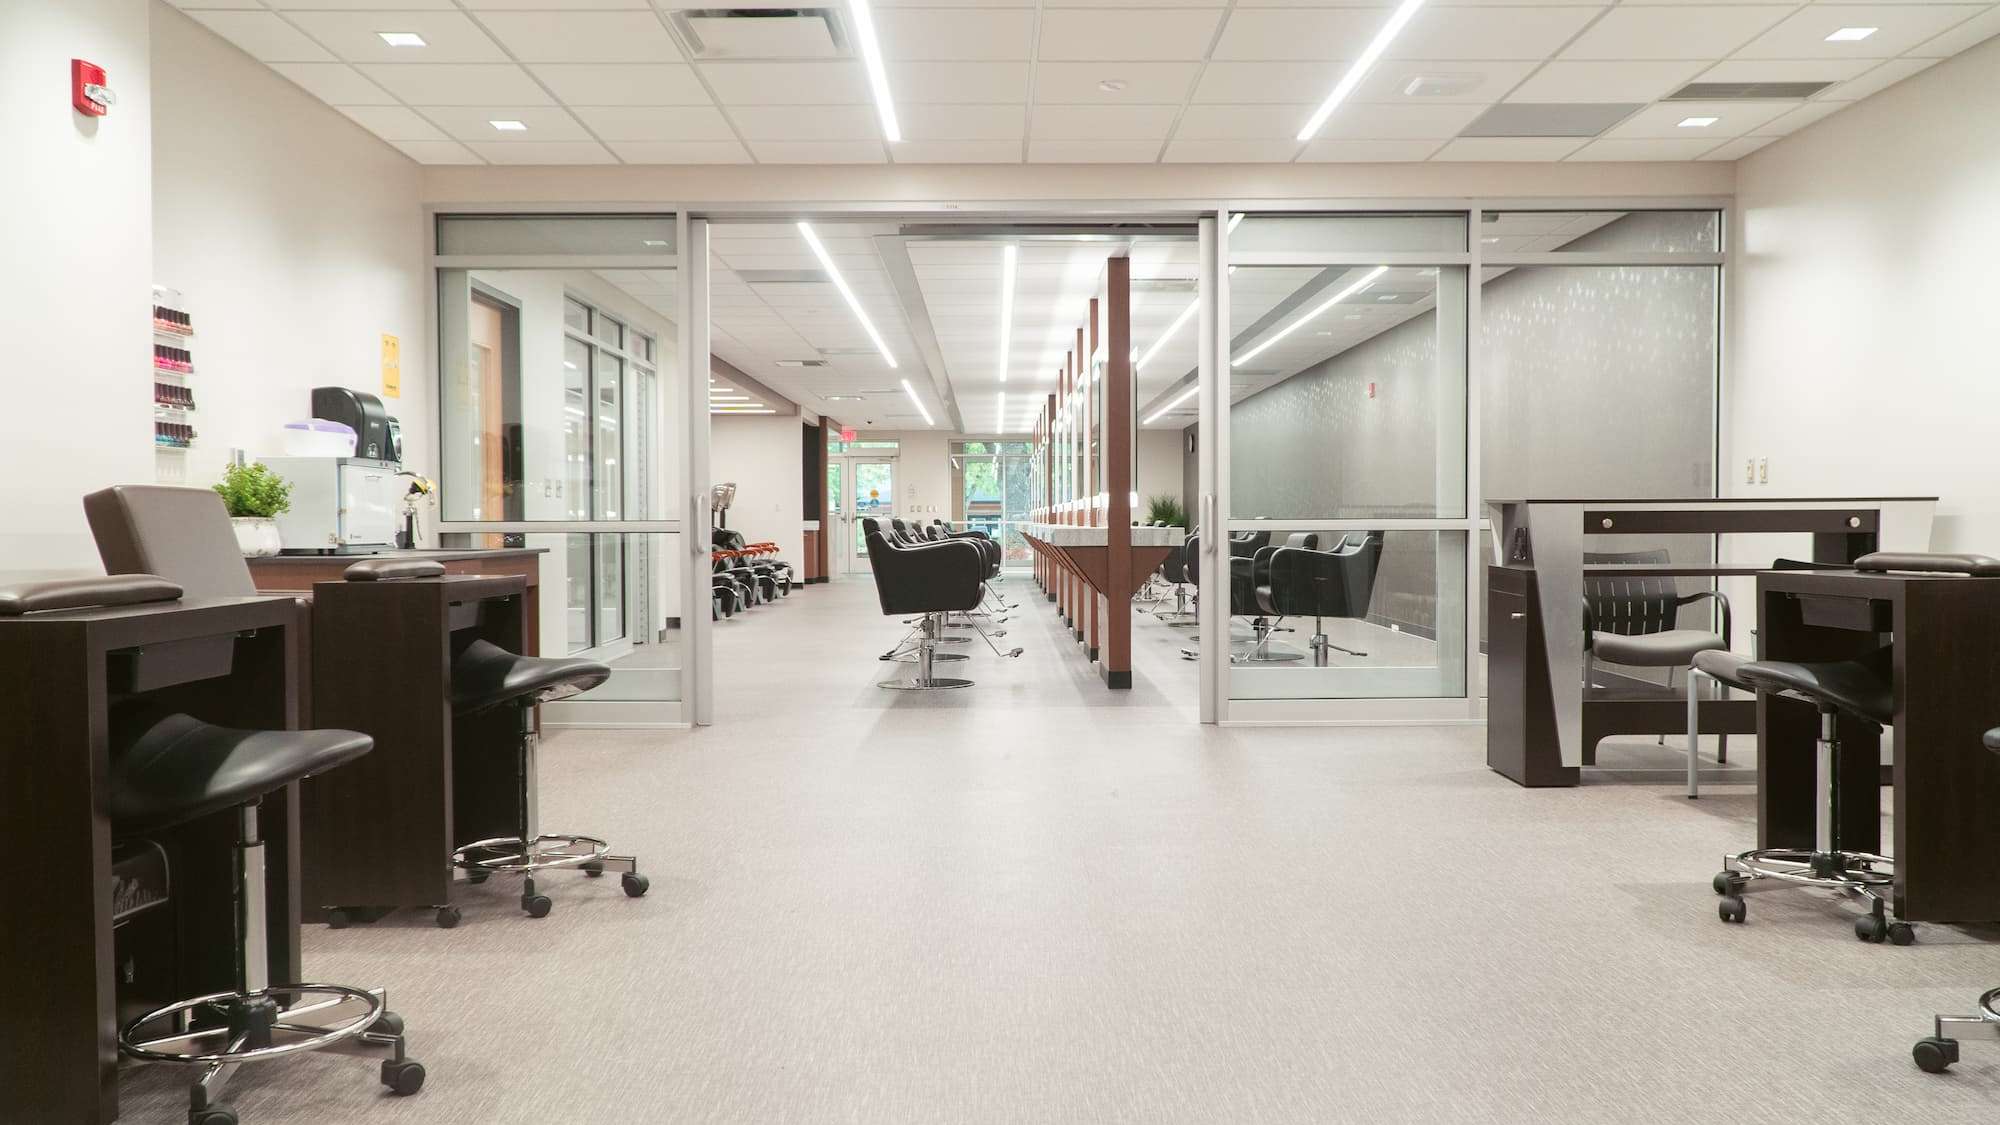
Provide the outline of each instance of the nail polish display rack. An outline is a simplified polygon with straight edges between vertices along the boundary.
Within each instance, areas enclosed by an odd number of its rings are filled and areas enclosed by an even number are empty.
[[[156,477],[161,482],[178,483],[186,481],[185,454],[197,441],[195,422],[196,405],[193,378],[196,370],[193,353],[194,326],[188,303],[181,292],[158,284],[153,287],[152,328],[152,375]]]

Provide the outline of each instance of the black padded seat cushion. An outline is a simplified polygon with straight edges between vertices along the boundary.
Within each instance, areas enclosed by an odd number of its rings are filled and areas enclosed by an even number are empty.
[[[1734,687],[1755,690],[1741,677],[1741,670],[1744,665],[1751,662],[1749,658],[1723,650],[1708,650],[1696,654],[1692,660],[1693,667],[1717,680]]]
[[[612,671],[603,663],[583,659],[530,657],[513,653],[484,640],[474,640],[454,658],[451,677],[453,709],[462,712],[471,712],[530,697],[537,702],[572,695],[600,685],[610,677]]]
[[[1750,661],[1738,670],[1745,683],[1763,691],[1787,691],[1818,701],[1824,701],[1839,709],[1878,724],[1887,724],[1892,720],[1894,705],[1891,679],[1872,665],[1883,663],[1875,654],[1857,661],[1795,663],[1778,661]]]
[[[1703,630],[1672,629],[1653,633],[1627,634],[1597,631],[1592,634],[1590,647],[1598,659],[1612,663],[1645,667],[1676,667],[1688,665],[1697,653],[1726,647],[1721,635]]]
[[[159,829],[246,803],[287,784],[342,765],[372,750],[371,736],[342,729],[247,731],[208,724],[183,713],[138,709],[114,719],[108,803],[114,831],[120,835]]]

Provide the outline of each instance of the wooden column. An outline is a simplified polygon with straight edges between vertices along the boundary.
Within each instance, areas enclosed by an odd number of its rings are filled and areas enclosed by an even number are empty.
[[[1100,672],[1109,688],[1132,687],[1131,654],[1132,603],[1124,578],[1132,572],[1132,509],[1134,430],[1136,422],[1130,336],[1130,259],[1119,256],[1108,261],[1105,318],[1107,363],[1103,381],[1102,406],[1106,420],[1103,450],[1104,488],[1109,493],[1105,517],[1108,527],[1107,575],[1113,576],[1105,601],[1106,615]]]
[[[1088,301],[1086,326],[1077,332],[1077,349],[1083,364],[1085,450],[1089,462],[1085,478],[1085,488],[1087,500],[1086,521],[1090,526],[1098,526],[1103,516],[1095,506],[1095,496],[1103,489],[1105,448],[1100,441],[1093,450],[1092,439],[1096,437],[1102,416],[1100,387],[1093,379],[1092,366],[1098,339],[1097,319],[1099,303],[1095,297]],[[1100,651],[1101,591],[1089,590],[1085,596],[1088,619],[1085,642],[1088,658],[1096,662]]]

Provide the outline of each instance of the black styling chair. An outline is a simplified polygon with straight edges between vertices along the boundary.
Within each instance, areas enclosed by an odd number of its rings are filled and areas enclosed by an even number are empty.
[[[1327,667],[1330,649],[1365,658],[1366,652],[1331,644],[1324,631],[1323,617],[1367,618],[1382,547],[1382,535],[1375,533],[1345,536],[1333,551],[1319,551],[1306,546],[1267,547],[1268,557],[1260,553],[1259,564],[1261,582],[1255,589],[1256,602],[1264,614],[1278,618],[1311,616],[1316,628],[1310,644],[1314,666]]]
[[[1154,611],[1159,620],[1175,625],[1192,624],[1196,615],[1190,610],[1188,584],[1194,580],[1189,573],[1191,550],[1194,539],[1191,535],[1183,545],[1173,548],[1162,562],[1157,573],[1172,588],[1174,600],[1173,610],[1162,608]]]
[[[1942,1073],[1959,1060],[1960,1038],[2000,1039],[2000,987],[1986,990],[1978,999],[1976,1014],[1963,1016],[1937,1015],[1934,1021],[1933,1035],[1918,1041],[1912,1049],[1913,1060],[1920,1069],[1928,1073]],[[1983,745],[1990,752],[2000,754],[2000,726],[1983,732]]]
[[[918,615],[913,635],[889,655],[891,659],[906,652],[914,655],[918,674],[912,679],[882,680],[878,686],[889,689],[941,690],[969,687],[972,680],[936,676],[934,667],[943,622],[950,613],[964,613],[978,607],[982,596],[984,559],[976,547],[957,540],[909,545],[892,542],[889,533],[874,518],[863,518],[863,533],[882,611],[886,615]],[[995,654],[1017,658],[1022,650],[1017,648],[1005,653],[994,647]]]
[[[387,1010],[382,990],[319,983],[270,983],[265,840],[259,831],[258,810],[263,799],[302,779],[336,768],[373,750],[370,736],[349,730],[240,730],[213,725],[134,696],[110,700],[109,771],[105,781],[111,835],[116,842],[143,843],[145,837],[203,817],[230,812],[235,822],[235,989],[169,1003],[127,1021],[117,1039],[122,1054],[143,1062],[201,1066],[202,1072],[190,1085],[189,1125],[236,1125],[238,1115],[219,1100],[234,1067],[311,1051],[390,1047],[390,1057],[380,1062],[380,1080],[396,1094],[415,1094],[425,1082],[424,1066],[406,1056],[402,1018]],[[0,588],[0,615],[177,601],[183,589],[162,578],[140,572],[112,578],[84,578]],[[212,659],[199,675],[226,674],[228,653]],[[137,660],[175,660],[176,655],[139,653]]]
[[[536,705],[596,688],[611,676],[603,663],[581,659],[529,657],[507,651],[484,640],[454,637],[451,688],[454,714],[469,715],[510,707],[516,718],[510,765],[520,792],[518,836],[481,840],[455,849],[449,860],[477,884],[496,873],[524,877],[520,907],[533,918],[546,916],[553,902],[535,890],[534,873],[559,868],[581,870],[592,877],[619,870],[626,895],[643,896],[650,882],[636,870],[635,857],[609,854],[609,844],[594,836],[540,833],[536,813]],[[237,545],[220,497],[208,489],[161,486],[116,486],[85,496],[84,509],[108,573],[152,573],[164,575],[201,597],[255,596],[259,593]],[[390,565],[357,563],[360,574],[437,574],[442,566],[390,559]],[[436,922],[449,929],[461,919],[457,907],[441,905]],[[458,757],[458,769],[496,768],[496,764]]]
[[[1017,607],[1005,599],[993,585],[1001,580],[1004,552],[1002,546],[987,533],[976,529],[955,532],[941,520],[934,520],[928,529],[937,539],[970,542],[978,546],[985,562],[985,600],[980,611],[990,617],[995,624],[1006,623],[1005,613]],[[1005,636],[1004,632],[996,631],[993,636]]]
[[[1893,885],[1893,860],[1884,856],[1841,849],[1838,837],[1839,718],[1843,715],[1878,728],[1892,721],[1894,705],[1890,647],[1884,647],[1855,660],[1805,663],[1750,660],[1733,669],[1734,679],[1761,693],[1779,694],[1813,703],[1820,715],[1814,845],[1810,848],[1760,848],[1727,857],[1711,884],[1721,899],[1717,911],[1724,922],[1744,922],[1748,914],[1743,893],[1751,882],[1767,879],[1834,890],[1866,901],[1870,912],[1855,918],[1855,934],[1862,941],[1908,945],[1915,937],[1909,923],[1888,920],[1885,911]]]
[[[1257,592],[1270,586],[1270,562],[1277,551],[1288,548],[1295,550],[1316,550],[1318,542],[1318,534],[1309,532],[1289,534],[1283,547],[1268,545],[1269,533],[1251,533],[1262,537],[1263,543],[1255,546],[1247,558],[1237,554],[1239,543],[1249,546],[1250,538],[1231,536],[1231,615],[1250,617],[1255,640],[1251,648],[1245,653],[1232,653],[1231,663],[1275,663],[1301,660],[1305,654],[1293,651],[1272,651],[1270,643],[1274,632],[1291,631],[1280,624],[1282,617],[1271,613]]]

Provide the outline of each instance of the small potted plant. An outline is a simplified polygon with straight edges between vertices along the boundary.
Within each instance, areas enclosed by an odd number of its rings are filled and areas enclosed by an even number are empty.
[[[1180,499],[1169,495],[1156,495],[1148,498],[1147,522],[1185,530],[1187,523],[1186,513]]]
[[[279,554],[282,544],[275,517],[289,510],[289,497],[292,485],[260,463],[230,465],[224,472],[222,481],[212,487],[222,498],[232,522],[240,550],[245,557],[265,557]]]

